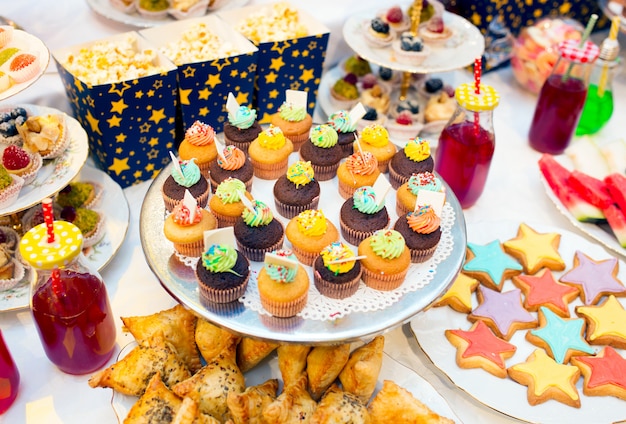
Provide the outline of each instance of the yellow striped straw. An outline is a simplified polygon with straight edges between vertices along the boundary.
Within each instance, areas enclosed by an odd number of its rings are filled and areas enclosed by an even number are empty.
[[[607,82],[608,74],[608,67],[606,63],[602,69],[597,92],[599,98],[603,97],[605,90]],[[609,40],[615,41],[617,38],[621,18],[618,16],[613,16],[612,22],[609,33]]]
[[[614,16],[612,20],[612,23],[610,29],[609,35],[609,39],[614,40],[616,40],[618,34],[620,22],[621,19],[620,16]]]

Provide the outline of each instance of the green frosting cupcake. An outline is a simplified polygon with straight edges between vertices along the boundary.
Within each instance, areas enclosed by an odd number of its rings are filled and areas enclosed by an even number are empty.
[[[13,180],[11,176],[3,165],[0,165],[0,190],[4,189],[12,184]]]
[[[247,207],[242,211],[242,217],[247,226],[256,227],[268,225],[273,219],[273,215],[271,209],[264,203],[258,200],[253,201],[254,208],[254,212],[250,211]]]
[[[369,243],[372,249],[377,256],[387,259],[394,259],[399,257],[404,252],[405,246],[405,241],[402,235],[396,230],[385,229],[376,231],[370,238]]]
[[[353,195],[354,207],[360,212],[366,214],[374,214],[380,211],[384,206],[384,202],[378,204],[374,190],[371,186],[363,186],[356,189]]]
[[[223,203],[228,204],[236,203],[241,201],[241,194],[246,192],[246,188],[245,184],[241,180],[234,178],[229,177],[217,186],[215,194]]]
[[[310,139],[313,144],[318,147],[323,148],[330,148],[336,145],[338,141],[338,135],[335,129],[331,125],[327,124],[321,124],[323,125],[318,125],[311,129],[310,135]]]
[[[208,270],[216,273],[229,272],[239,275],[232,270],[236,263],[238,255],[236,250],[232,246],[215,244],[210,246],[208,250],[202,254],[202,262],[204,267]]]

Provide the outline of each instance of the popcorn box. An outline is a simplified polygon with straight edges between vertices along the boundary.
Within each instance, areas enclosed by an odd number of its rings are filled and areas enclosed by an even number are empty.
[[[240,27],[250,16],[254,17],[271,10],[273,6],[286,5],[298,14],[299,21],[306,29],[307,35],[275,41],[263,41],[268,34],[277,36],[281,33],[279,25],[270,25],[269,19],[254,19],[255,24],[259,22],[266,25],[259,30],[254,27],[254,37],[247,35],[249,39],[257,45],[259,50],[252,104],[257,110],[260,123],[270,123],[271,115],[277,112],[284,99],[285,90],[290,89],[309,92],[307,110],[312,116],[315,105],[330,33],[329,29],[310,15],[284,2],[260,5],[254,5],[218,13],[219,17],[244,34]]]
[[[225,22],[213,15],[208,15],[200,18],[188,19],[139,31],[138,32],[178,67],[178,97],[183,130],[190,127],[196,120],[209,124],[218,132],[222,131],[224,123],[227,118],[226,101],[229,92],[234,92],[240,104],[252,104],[252,97],[258,52],[258,48]]]
[[[176,136],[177,84],[176,66],[157,51],[136,32],[132,31],[105,39],[57,50],[53,53],[62,81],[76,118],[87,132],[91,156],[98,167],[107,172],[120,186],[125,187],[155,177],[161,169],[171,161],[168,151],[174,149]],[[101,49],[97,65],[82,68],[88,73],[83,74],[78,67],[70,66],[67,59],[72,57],[82,63]],[[136,66],[120,65],[125,61],[115,57],[112,52],[106,53],[115,46],[121,46]],[[105,82],[104,76],[117,77],[110,83]],[[145,59],[144,63],[137,63],[141,59]]]

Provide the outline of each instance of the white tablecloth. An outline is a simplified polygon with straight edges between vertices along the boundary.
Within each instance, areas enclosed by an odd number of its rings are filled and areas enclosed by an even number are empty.
[[[467,225],[485,221],[510,220],[548,224],[571,231],[578,232],[555,208],[546,195],[539,178],[537,162],[540,155],[528,146],[526,136],[534,108],[536,97],[520,89],[513,79],[510,68],[484,75],[483,81],[500,91],[502,102],[495,112],[496,150],[484,193],[476,205],[464,212]],[[0,417],[0,422],[13,424],[64,423],[115,423],[116,419],[110,404],[111,391],[107,389],[90,389],[87,384],[88,376],[71,376],[58,371],[45,356],[28,310],[0,313],[0,328],[21,373],[20,393],[15,403],[6,414]],[[131,209],[130,224],[127,237],[119,252],[102,273],[107,285],[115,317],[148,314],[171,307],[175,302],[165,291],[147,266],[139,239],[139,213],[143,198],[150,184],[146,182],[124,190]],[[0,13],[13,19],[46,43],[51,50],[101,38],[134,29],[103,18],[93,13],[84,0],[25,0],[13,1],[3,0]],[[406,325],[387,333],[386,351],[415,370],[432,384],[448,402],[460,419],[467,424],[518,422],[484,406],[456,387],[425,357]],[[331,28],[328,66],[350,53],[341,37],[341,25],[352,11],[378,7],[375,0],[362,1],[292,0],[293,4],[307,11]],[[11,104],[30,103],[51,106],[72,113],[60,80],[53,67],[30,88],[10,99]],[[617,118],[626,116],[626,79],[620,74],[615,85],[616,102],[614,117],[600,135],[608,139],[618,137],[624,128]],[[457,82],[471,81],[471,75],[463,70],[446,75]],[[118,331],[118,346],[124,346],[130,341],[130,337]],[[117,318],[118,330],[122,321]],[[255,0],[250,3],[268,2]]]

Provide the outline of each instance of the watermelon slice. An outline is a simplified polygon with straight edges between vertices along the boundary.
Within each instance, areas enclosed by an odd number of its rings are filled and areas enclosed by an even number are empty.
[[[572,188],[568,184],[568,179],[571,173],[568,169],[563,166],[551,155],[547,154],[543,154],[538,162],[540,170],[546,181],[553,192],[564,206],[578,221],[585,222],[595,222],[604,221],[605,217],[601,210],[586,201]]]
[[[604,182],[603,181],[577,170],[573,170],[568,178],[568,183],[584,200],[601,209],[605,209],[614,203],[614,202]]]
[[[608,223],[610,227],[617,239],[621,246],[626,248],[626,214],[617,205],[611,205],[607,208],[603,210],[606,217]]]
[[[604,181],[609,193],[613,200],[619,207],[622,211],[626,211],[626,176],[619,173],[612,173],[605,178]]]

